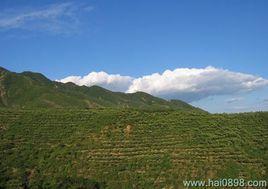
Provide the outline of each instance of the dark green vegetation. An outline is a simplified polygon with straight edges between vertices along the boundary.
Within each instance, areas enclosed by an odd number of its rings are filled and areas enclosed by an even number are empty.
[[[72,83],[67,83],[65,84],[49,80],[46,77],[39,73],[28,72],[16,73],[12,72],[0,67],[0,107],[25,108],[23,109],[40,108],[72,108],[80,109],[102,107],[130,108],[149,109],[153,110],[160,109],[171,109],[189,111],[203,111],[179,100],[167,101],[163,99],[152,96],[146,93],[140,92],[128,94],[117,92],[113,92],[97,86],[88,87],[84,86],[78,86]]]
[[[182,180],[229,178],[243,178],[247,180],[262,180],[268,177],[267,173],[268,155],[268,112],[233,114],[211,114],[178,100],[167,101],[142,92],[131,94],[112,92],[97,86],[90,87],[78,86],[72,83],[65,84],[49,80],[41,74],[32,72],[14,73],[0,67],[0,122],[0,188],[110,188],[114,189],[127,188],[183,188]]]
[[[167,110],[163,111],[150,111],[109,109],[105,108],[92,110],[4,110],[0,110],[0,188],[77,188],[112,188],[116,189],[125,188],[183,188],[182,181],[191,179],[226,178],[263,179],[268,178],[267,172],[268,154],[268,113],[218,114],[210,114],[199,112],[188,112]]]

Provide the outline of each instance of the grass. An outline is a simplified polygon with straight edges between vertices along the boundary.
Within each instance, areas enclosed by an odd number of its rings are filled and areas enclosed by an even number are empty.
[[[172,110],[160,111],[144,111],[138,110],[105,108],[92,110],[22,110],[0,109],[0,188],[107,188],[182,188],[182,180],[227,178],[262,179],[268,178],[267,172],[268,154],[267,150],[268,142],[268,112],[263,112],[236,114],[210,114],[199,112],[184,112]]]

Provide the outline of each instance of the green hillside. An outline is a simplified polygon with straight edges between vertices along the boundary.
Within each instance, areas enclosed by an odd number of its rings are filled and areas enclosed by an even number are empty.
[[[4,109],[0,110],[0,188],[107,188],[112,189],[139,188],[183,188],[183,180],[229,178],[242,178],[246,180],[262,180],[268,178],[267,172],[268,154],[268,113],[218,114],[211,114],[196,112],[170,111],[150,111],[109,109],[105,108],[92,110],[18,110]]]
[[[160,110],[169,109],[189,111],[202,111],[202,110],[194,107],[182,101],[178,100],[167,101],[142,92],[139,92],[128,94],[117,92],[113,92],[97,86],[88,87],[84,86],[78,86],[72,83],[67,83],[65,84],[54,81],[48,79],[40,73],[27,72],[17,73],[12,72],[0,67],[0,107],[21,108],[27,109],[38,108],[76,108],[80,109],[102,107],[130,108],[149,109],[154,110],[158,109]]]
[[[128,94],[117,92],[113,92],[97,86],[88,87],[80,86],[70,83],[65,84],[49,80],[41,74],[30,72],[14,73],[0,67],[0,188],[58,188],[77,188],[96,189],[100,188],[117,189],[143,189],[160,188],[177,189],[186,188],[182,182],[186,180],[200,180],[230,178],[237,178],[246,180],[263,180],[268,178],[267,170],[268,166],[268,112],[264,112],[233,114],[211,114],[178,100],[167,101],[142,92]]]

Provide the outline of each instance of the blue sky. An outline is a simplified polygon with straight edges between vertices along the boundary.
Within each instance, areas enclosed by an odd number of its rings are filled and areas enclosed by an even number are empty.
[[[223,0],[219,1],[211,0],[190,0],[180,1],[176,0],[142,1],[119,0],[87,1],[36,1],[22,0],[18,1],[2,0],[0,4],[0,65],[13,71],[20,72],[26,70],[41,72],[52,80],[61,79],[71,76],[85,76],[90,73],[103,71],[109,74],[118,74],[138,80],[132,89],[144,90],[158,96],[164,97],[181,98],[212,112],[230,112],[268,110],[268,89],[266,83],[268,76],[268,15],[267,11],[268,2],[264,0]],[[243,82],[249,82],[249,75],[254,76],[253,80],[263,79],[262,83],[249,88],[244,88],[249,84],[237,84],[231,88],[225,88],[215,91],[203,89],[206,83],[200,82],[195,85],[201,91],[198,95],[192,92],[193,88],[188,88],[186,92],[181,87],[165,89],[166,82],[160,84],[161,92],[154,89],[147,90],[143,76],[159,73],[160,81],[167,82],[162,75],[164,71],[185,68],[197,68],[203,75],[200,79],[215,81],[215,77],[207,74],[208,66],[215,68],[212,73],[223,75],[212,84],[221,86],[221,81],[226,82],[224,86],[242,79],[231,80],[235,77],[241,77],[235,73],[249,74],[243,77]],[[192,70],[188,71],[191,77],[190,82],[194,84],[197,72]],[[189,81],[184,73],[183,82]],[[102,80],[106,76],[98,75],[98,79]],[[195,96],[189,100],[188,96]],[[128,85],[128,80],[123,84]],[[178,82],[175,78],[172,82]],[[171,77],[175,76],[173,71]],[[90,78],[96,76],[91,74]],[[225,77],[229,78],[227,83]],[[117,82],[116,86],[122,84]],[[236,92],[234,87],[238,87]]]

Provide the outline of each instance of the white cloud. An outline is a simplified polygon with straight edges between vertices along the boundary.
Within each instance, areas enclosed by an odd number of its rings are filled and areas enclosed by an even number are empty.
[[[90,6],[85,6],[76,4],[70,3],[63,3],[55,4],[37,9],[28,8],[11,10],[2,10],[2,13],[0,15],[0,29],[3,30],[16,29],[31,30],[35,30],[49,32],[59,34],[67,34],[79,31],[78,30],[79,21],[78,17],[79,13],[91,11],[94,8]]]
[[[210,66],[202,69],[188,68],[179,68],[172,71],[167,70],[161,74],[157,73],[139,78],[135,79],[132,84],[129,88],[127,92],[143,91],[157,96],[168,98],[176,98],[184,100],[190,102],[214,95],[230,94],[234,94],[238,92],[246,92],[254,90],[268,85],[268,80],[255,76],[236,72],[232,72],[228,70],[221,69],[215,68]]]
[[[233,103],[238,102],[244,99],[243,97],[236,97],[228,99],[225,101],[229,104]]]
[[[128,76],[110,75],[104,72],[93,72],[84,77],[78,76],[70,76],[59,81],[64,82],[72,82],[81,85],[91,86],[94,85],[98,85],[114,91],[121,91],[131,93],[141,91],[157,96],[169,99],[180,99],[189,102],[195,101],[210,96],[228,94],[235,94],[241,92],[247,92],[259,89],[268,85],[268,80],[262,78],[257,76],[215,68],[210,66],[202,69],[190,68],[179,68],[172,71],[171,70],[167,70],[162,73],[155,73],[137,78],[133,78]]]
[[[87,75],[82,77],[80,76],[70,76],[60,80],[57,81],[65,83],[70,82],[72,82],[80,86],[84,85],[87,86],[99,85],[100,86],[113,91],[118,91],[125,92],[131,84],[133,78],[132,78],[128,76],[122,76],[118,74],[114,75],[112,74],[108,74],[102,71],[100,72],[92,72]]]

